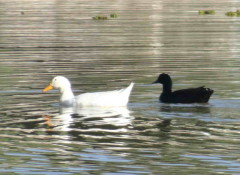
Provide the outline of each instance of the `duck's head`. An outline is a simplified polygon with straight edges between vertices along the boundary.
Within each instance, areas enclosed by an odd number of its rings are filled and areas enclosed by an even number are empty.
[[[160,74],[156,81],[153,82],[153,84],[156,83],[167,84],[171,84],[172,82],[170,76],[167,74],[163,73],[161,74]]]
[[[61,91],[65,89],[71,88],[71,84],[70,81],[66,78],[62,76],[57,76],[55,77],[54,77],[49,85],[43,89],[43,92],[46,92],[52,89],[57,89]]]

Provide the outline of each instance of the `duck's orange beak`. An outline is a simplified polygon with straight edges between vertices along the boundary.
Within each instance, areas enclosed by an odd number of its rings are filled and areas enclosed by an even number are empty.
[[[46,92],[53,89],[53,86],[50,84],[42,90],[42,92]]]

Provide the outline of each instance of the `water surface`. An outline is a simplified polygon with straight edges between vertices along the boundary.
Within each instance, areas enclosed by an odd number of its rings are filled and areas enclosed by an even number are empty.
[[[64,1],[0,1],[0,115],[1,119],[0,130],[0,173],[5,174],[102,174],[106,175],[125,174],[240,174],[239,149],[240,100],[239,63],[239,18],[225,16],[225,12],[235,10],[240,4],[235,1],[205,1],[197,2],[183,1],[179,2],[162,0],[140,1]],[[97,91],[110,90],[126,87],[133,80],[136,84],[127,108],[101,109],[83,109],[76,111],[59,111],[57,90],[42,95],[41,91],[55,75],[64,75],[71,80],[75,94]],[[214,89],[215,92],[208,104],[163,104],[158,102],[161,85],[150,85],[162,71],[172,76],[175,89],[205,85]],[[91,19],[97,15],[108,15],[116,12],[119,18],[100,21]],[[212,9],[216,10],[215,15],[199,15],[197,10]]]

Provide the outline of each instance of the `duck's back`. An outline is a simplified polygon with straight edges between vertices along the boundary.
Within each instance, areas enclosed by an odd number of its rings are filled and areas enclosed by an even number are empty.
[[[90,106],[100,106],[104,107],[119,106],[126,106],[129,100],[129,97],[134,84],[135,83],[131,83],[128,87],[123,89],[111,91],[99,92],[90,93],[86,93],[76,96],[76,100],[77,104],[79,107]]]
[[[204,86],[202,86],[203,87],[185,89],[175,91],[170,94],[166,94],[162,93],[160,97],[160,101],[162,102],[169,103],[204,103],[208,102],[210,97],[213,93],[214,92],[213,90],[208,88],[204,88]]]

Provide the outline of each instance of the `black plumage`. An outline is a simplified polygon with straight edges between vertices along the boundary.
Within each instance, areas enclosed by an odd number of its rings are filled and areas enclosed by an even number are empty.
[[[167,103],[204,103],[208,102],[210,97],[213,93],[214,92],[212,89],[208,88],[206,88],[203,86],[195,88],[192,88],[179,90],[172,92],[172,81],[169,75],[164,73],[162,74],[160,74],[157,80],[152,83],[161,83],[163,86],[163,90],[159,98],[160,102]]]

